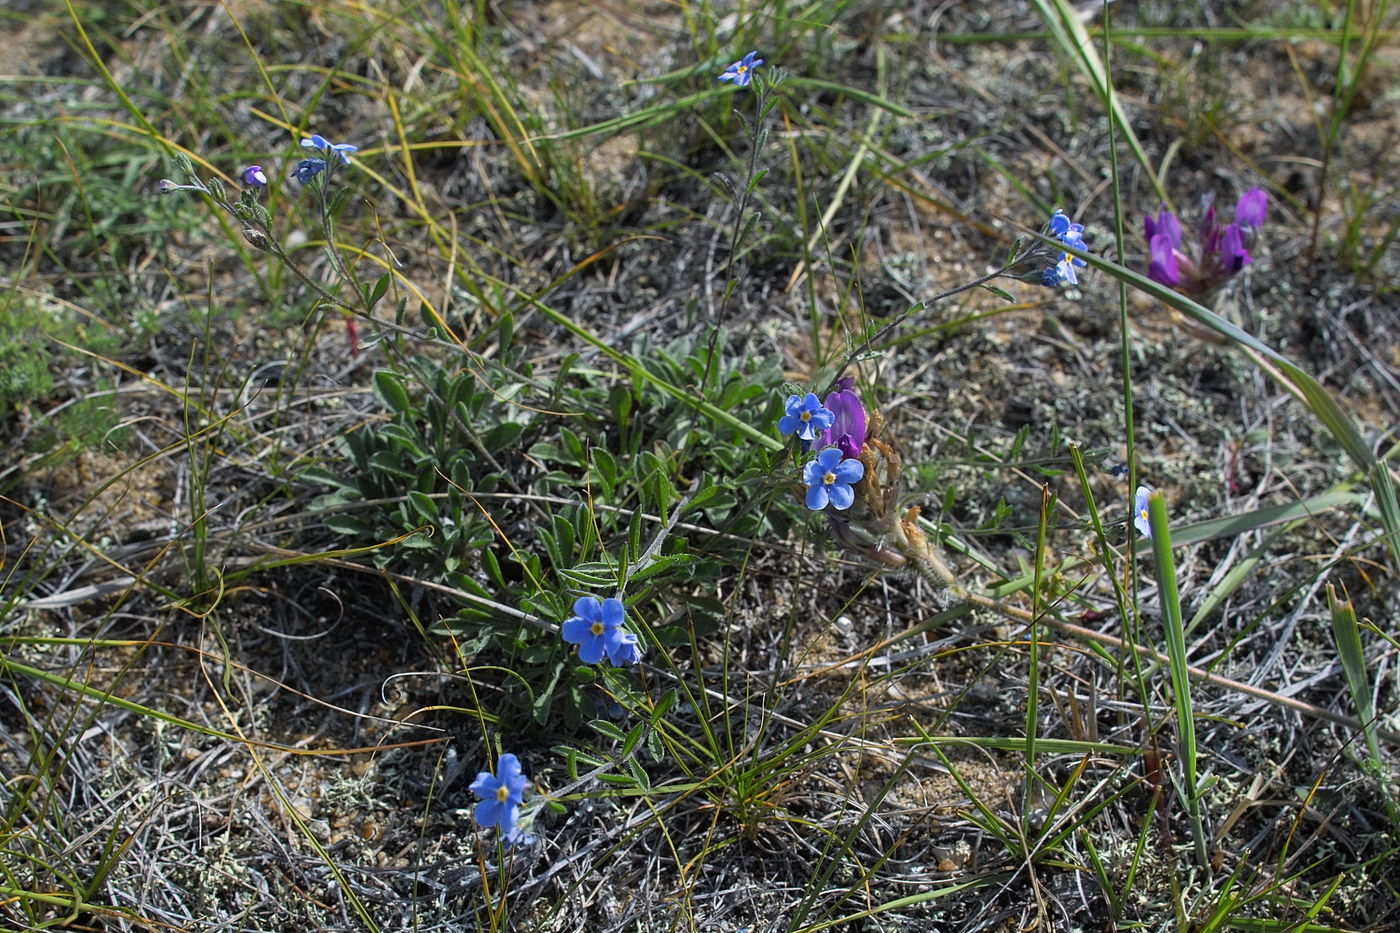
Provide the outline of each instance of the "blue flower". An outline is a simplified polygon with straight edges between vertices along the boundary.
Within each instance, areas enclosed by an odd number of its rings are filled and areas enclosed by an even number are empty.
[[[600,599],[596,597],[586,596],[578,598],[573,607],[574,615],[565,621],[561,629],[561,635],[566,642],[579,645],[579,659],[587,664],[598,664],[606,655],[612,665],[619,666],[638,663],[643,655],[637,635],[621,629],[625,619],[625,610],[621,601],[616,598]]]
[[[736,87],[743,87],[749,85],[753,76],[753,69],[762,64],[764,60],[756,58],[757,52],[752,50],[740,60],[733,63],[717,78],[721,81],[732,81]]]
[[[301,161],[291,176],[302,184],[309,184],[313,179],[327,168],[327,163],[324,159],[316,158],[309,158]]]
[[[245,185],[249,187],[262,187],[268,185],[268,179],[261,166],[254,164],[245,168],[242,173],[242,177]]]
[[[333,155],[339,157],[344,164],[351,164],[347,153],[357,151],[358,147],[350,144],[334,144],[318,134],[314,134],[309,138],[303,138],[299,144],[304,148],[315,149],[321,152],[329,158]]]
[[[1056,287],[1063,284],[1078,284],[1075,267],[1083,268],[1087,265],[1085,261],[1066,252],[1058,252],[1055,265],[1042,270],[1040,283],[1048,287]],[[1055,238],[1066,245],[1078,249],[1086,249],[1083,239],[1083,224],[1073,223],[1061,209],[1056,209],[1047,223],[1045,229],[1046,234]]]
[[[1149,519],[1148,499],[1151,491],[1146,487],[1139,485],[1136,490],[1134,506],[1134,526],[1140,534],[1151,538],[1151,529]]]
[[[483,828],[496,827],[509,839],[515,836],[516,823],[524,792],[529,785],[515,754],[505,753],[498,758],[495,777],[490,772],[481,771],[469,789],[482,799],[474,809],[474,820]]]
[[[1047,225],[1048,232],[1065,244],[1076,248],[1084,249],[1083,236],[1083,224],[1072,223],[1062,209],[1056,209]]]
[[[844,459],[841,448],[833,446],[822,450],[814,460],[804,466],[802,480],[807,487],[806,504],[809,509],[816,511],[822,510],[829,504],[838,511],[850,508],[854,501],[853,484],[858,482],[864,477],[864,465],[857,459]]]
[[[822,406],[817,396],[809,392],[805,396],[791,395],[786,399],[786,413],[777,424],[781,435],[796,433],[801,440],[810,442],[833,424],[835,416],[832,411]]]

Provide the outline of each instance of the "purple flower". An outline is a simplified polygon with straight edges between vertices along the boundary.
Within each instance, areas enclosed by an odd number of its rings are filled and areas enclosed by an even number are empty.
[[[717,78],[721,81],[732,81],[736,87],[743,87],[749,85],[753,76],[753,69],[762,64],[764,60],[756,58],[757,52],[751,51],[740,60],[733,63]]]
[[[1148,499],[1151,491],[1146,487],[1139,485],[1136,490],[1134,505],[1134,517],[1133,522],[1136,529],[1140,534],[1151,538],[1151,530],[1149,516]]]
[[[1150,249],[1151,255],[1148,272],[1150,278],[1160,284],[1170,287],[1178,286],[1180,280],[1175,250],[1168,234],[1158,233],[1150,238]]]
[[[515,755],[507,752],[499,757],[494,777],[490,772],[480,772],[470,788],[482,801],[475,806],[474,819],[483,828],[497,827],[507,838],[515,836],[515,830],[523,795],[529,784]]]
[[[854,380],[850,377],[843,377],[837,381],[835,390],[829,393],[825,401],[825,407],[833,413],[833,421],[823,432],[819,441],[822,446],[837,446],[845,457],[854,458],[858,456],[866,440],[866,416],[859,396],[854,390]]]
[[[1259,187],[1254,187],[1240,195],[1235,208],[1234,221],[1241,229],[1247,238],[1263,226],[1267,213],[1267,193]]]
[[[1192,295],[1209,304],[1228,280],[1240,272],[1251,260],[1248,250],[1266,213],[1267,201],[1264,191],[1255,188],[1241,196],[1237,204],[1235,221],[1223,225],[1209,197],[1201,199],[1204,207],[1196,229],[1195,243],[1187,244],[1183,238],[1180,222],[1163,204],[1155,217],[1144,217],[1144,231],[1149,244],[1148,276],[1158,283]]]
[[[1235,275],[1252,260],[1244,246],[1243,237],[1240,226],[1234,222],[1225,226],[1220,242],[1219,253],[1226,275]]]
[[[304,148],[319,150],[327,159],[337,155],[345,165],[351,164],[347,153],[358,151],[358,147],[350,144],[335,144],[318,134],[314,134],[310,137],[301,139],[300,145]]]
[[[1144,216],[1145,237],[1150,242],[1158,235],[1165,235],[1171,247],[1177,248],[1181,247],[1182,238],[1180,224],[1175,215],[1168,211],[1165,204],[1160,204],[1156,221],[1150,216]]]
[[[315,158],[301,160],[291,177],[304,185],[309,184],[313,179],[327,168],[327,162],[323,159]]]
[[[638,663],[643,655],[637,635],[621,629],[625,619],[625,608],[618,598],[601,599],[587,596],[578,598],[573,607],[574,615],[565,621],[561,628],[561,636],[566,642],[579,645],[579,659],[586,664],[597,664],[606,656],[612,665],[619,666]]]
[[[857,459],[843,459],[841,448],[829,447],[820,452],[815,459],[804,466],[802,479],[807,488],[806,505],[810,510],[819,511],[830,505],[837,510],[849,509],[854,502],[853,484],[858,482],[864,477],[864,465]]]
[[[785,436],[794,433],[802,440],[808,442],[816,440],[817,436],[831,426],[835,417],[832,411],[822,406],[816,395],[809,392],[805,396],[791,395],[786,399],[786,414],[779,419],[778,426],[780,433]]]
[[[162,178],[157,183],[157,190],[162,194],[168,194],[180,189],[182,187],[172,180],[167,178]]]
[[[242,173],[242,177],[245,185],[249,187],[262,187],[268,185],[268,179],[261,166],[254,164],[245,168]]]

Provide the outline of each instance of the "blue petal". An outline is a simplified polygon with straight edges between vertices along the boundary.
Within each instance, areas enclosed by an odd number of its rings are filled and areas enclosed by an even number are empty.
[[[849,485],[838,482],[827,487],[831,504],[836,510],[844,510],[850,508],[854,501],[854,489]]]
[[[483,771],[478,773],[477,779],[468,787],[473,793],[483,798],[494,798],[498,783],[495,778],[490,772]]]
[[[833,471],[838,483],[852,484],[858,482],[863,478],[865,470],[864,466],[858,459],[845,459]]]
[[[804,465],[802,475],[802,479],[804,484],[810,487],[822,485],[824,476],[826,470],[821,464],[819,460],[813,460]]]
[[[598,621],[601,613],[601,604],[597,597],[583,596],[576,600],[573,608],[576,615],[591,621]]]
[[[806,496],[806,505],[810,510],[817,511],[824,509],[829,501],[828,487],[823,483],[819,482],[809,486]]]
[[[608,598],[602,602],[601,611],[601,619],[604,625],[610,628],[618,627],[625,621],[625,610],[622,602],[616,598]]]
[[[817,457],[817,461],[821,466],[823,473],[833,471],[841,461],[843,457],[843,453],[839,447],[828,447],[821,451]]]
[[[603,656],[604,650],[604,637],[591,635],[579,644],[579,659],[586,664],[597,664]]]
[[[496,800],[494,796],[477,804],[474,810],[474,819],[480,827],[487,828],[499,825],[504,814],[501,812],[504,808],[503,804]]]
[[[561,627],[561,637],[567,642],[573,644],[581,644],[588,638],[593,637],[591,631],[592,621],[576,616],[568,619]]]

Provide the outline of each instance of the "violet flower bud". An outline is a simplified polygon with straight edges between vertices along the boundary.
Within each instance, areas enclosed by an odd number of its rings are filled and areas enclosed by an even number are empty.
[[[242,178],[245,185],[249,187],[262,187],[268,185],[268,179],[261,166],[254,164],[245,168],[242,173]]]

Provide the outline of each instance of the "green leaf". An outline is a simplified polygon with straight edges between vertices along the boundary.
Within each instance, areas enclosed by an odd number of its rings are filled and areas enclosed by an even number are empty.
[[[606,720],[594,719],[587,723],[588,727],[592,729],[600,735],[608,739],[619,743],[624,742],[626,737],[622,731],[614,724]]]
[[[373,527],[361,519],[346,514],[328,515],[324,522],[325,526],[333,532],[344,535],[362,539],[377,537]]]
[[[400,414],[408,415],[413,412],[413,405],[409,394],[401,380],[396,374],[386,370],[376,370],[373,375],[374,391],[377,398],[389,408]]]

